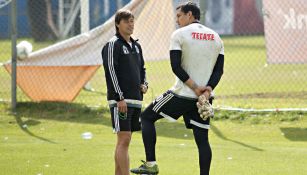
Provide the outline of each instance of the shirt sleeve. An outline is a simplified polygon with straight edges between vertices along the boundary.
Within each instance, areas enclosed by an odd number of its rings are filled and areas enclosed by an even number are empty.
[[[182,44],[180,36],[178,32],[179,31],[175,31],[172,35],[171,37],[170,44],[170,50],[182,50]]]
[[[186,82],[189,78],[189,76],[186,71],[182,68],[181,64],[182,48],[182,41],[180,35],[180,34],[177,29],[172,35],[171,37],[170,46],[170,58],[172,70],[175,75],[183,82]]]
[[[207,85],[211,87],[213,90],[216,87],[220,80],[222,76],[224,71],[223,72],[224,62],[224,56],[223,54],[219,54],[219,55],[215,64],[214,68]]]
[[[124,99],[123,92],[122,92],[118,82],[118,71],[117,73],[118,68],[119,54],[120,52],[118,47],[116,47],[116,43],[114,41],[112,42],[107,43],[102,52],[103,62],[105,73],[106,79],[110,81],[112,85],[110,90],[114,92],[115,92],[115,97],[117,101]]]
[[[189,78],[189,76],[186,71],[182,68],[181,64],[181,60],[182,52],[181,50],[171,50],[170,53],[170,57],[172,70],[175,75],[183,82],[186,82]]]
[[[224,55],[224,45],[222,40],[221,43],[221,49],[219,54],[222,55]]]
[[[140,76],[141,74],[141,84],[143,84],[147,86],[148,88],[148,83],[146,79],[146,72],[145,63],[142,52],[142,49],[140,45],[137,46],[140,48],[141,63]]]

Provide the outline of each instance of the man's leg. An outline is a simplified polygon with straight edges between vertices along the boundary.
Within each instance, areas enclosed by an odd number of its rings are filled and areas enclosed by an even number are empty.
[[[137,174],[158,174],[159,172],[158,166],[155,161],[156,161],[155,149],[156,141],[156,131],[154,123],[158,120],[164,117],[172,120],[176,120],[186,111],[181,111],[186,109],[184,108],[185,104],[183,100],[178,99],[169,91],[159,97],[155,99],[155,101],[149,105],[141,115],[142,133],[143,142],[145,150],[146,156],[146,163],[144,160],[142,165],[138,168],[131,169],[131,172]]]
[[[115,175],[121,175],[122,174],[120,170],[119,164],[117,163],[116,154],[114,155],[115,165]]]
[[[145,150],[146,156],[146,161],[156,161],[155,151],[156,139],[156,131],[154,123],[158,120],[163,118],[153,111],[151,107],[148,107],[141,115],[142,133],[143,142]]]
[[[159,170],[157,164],[155,163],[156,159],[155,154],[156,134],[155,126],[154,125],[155,121],[162,118],[161,116],[160,116],[152,110],[152,103],[150,106],[146,108],[144,112],[141,114],[142,134],[143,142],[145,150],[146,156],[146,162],[142,160],[143,164],[138,168],[134,168],[130,170],[132,173],[139,174],[158,174]]]
[[[208,139],[208,130],[206,129],[200,128],[196,126],[192,126],[193,130],[194,138],[198,148],[199,155],[199,159],[200,175],[209,175],[211,161],[212,155],[211,148]]]
[[[131,132],[129,131],[121,131],[117,133],[117,142],[115,152],[115,175],[129,175],[129,159],[128,150],[131,139]]]

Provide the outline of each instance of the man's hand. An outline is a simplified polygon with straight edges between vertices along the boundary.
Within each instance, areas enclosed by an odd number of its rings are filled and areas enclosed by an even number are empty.
[[[199,96],[197,104],[196,103],[198,110],[198,114],[199,112],[200,116],[203,120],[207,120],[209,117],[213,117],[214,116],[214,112],[212,107],[210,103],[209,104],[209,100],[204,96],[206,95],[203,95]]]
[[[207,88],[208,87],[202,86],[198,86],[190,77],[185,83],[188,87],[192,89],[197,96],[198,97],[204,93]]]
[[[146,85],[142,84],[141,83],[140,88],[140,89],[143,94],[147,94],[146,93],[148,89],[148,87]]]
[[[198,97],[203,94],[206,89],[207,88],[202,86],[198,86],[192,90],[194,91],[194,92]]]
[[[205,89],[202,94],[203,95],[205,96],[208,101],[211,95],[212,89],[210,86],[206,86]]]
[[[127,111],[127,105],[125,101],[123,100],[117,102],[118,111],[121,113],[127,113],[128,109]]]

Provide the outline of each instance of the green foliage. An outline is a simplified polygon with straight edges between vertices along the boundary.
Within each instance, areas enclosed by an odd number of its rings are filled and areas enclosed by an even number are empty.
[[[252,124],[267,124],[284,122],[288,122],[299,121],[305,116],[307,116],[307,112],[300,111],[292,112],[283,112],[279,111],[273,112],[244,112],[232,111],[216,110],[215,112],[215,116],[213,119],[214,121],[225,120],[229,120],[235,122],[246,122]]]

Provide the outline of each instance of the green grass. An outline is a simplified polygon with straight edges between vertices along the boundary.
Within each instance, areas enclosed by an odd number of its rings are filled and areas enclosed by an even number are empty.
[[[220,97],[220,104],[244,107],[273,108],[298,107],[306,107],[307,91],[307,64],[267,64],[264,37],[257,36],[253,37],[223,37],[225,46],[225,72],[220,85],[218,87],[216,92]]]
[[[94,175],[108,175],[113,174],[114,168],[113,156],[116,137],[112,132],[109,110],[104,107],[92,108],[82,104],[50,103],[38,103],[26,102],[18,104],[16,116],[9,113],[8,104],[0,103],[0,167],[2,175],[29,175],[36,174],[52,175],[56,174],[75,175],[83,175],[87,174]],[[307,162],[306,156],[307,150],[307,113],[298,112],[294,113],[237,113],[221,111],[217,111],[215,119],[211,123],[211,128],[209,136],[213,154],[211,170],[211,175],[235,175],[239,174],[250,175],[303,175],[307,170],[306,166]],[[182,120],[172,124],[164,119],[156,123],[158,137],[157,144],[157,158],[162,175],[198,174],[198,165],[197,150],[193,138],[192,132],[184,127]],[[144,159],[144,151],[140,131],[133,135],[130,151],[131,167],[136,167],[140,164],[139,160]],[[90,140],[85,140],[80,137],[83,132],[92,132],[94,137]]]
[[[230,106],[248,108],[307,108],[307,64],[267,64],[266,60],[265,41],[263,36],[252,36],[250,37],[222,37],[225,45],[225,63],[224,74],[219,85],[215,90],[216,94],[215,106]],[[146,62],[147,71],[147,75],[150,85],[149,93],[145,97],[145,103],[149,103],[156,97],[172,86],[174,82],[174,76],[171,70],[168,59],[163,61],[156,61]],[[101,106],[105,105],[105,98],[106,86],[105,84],[103,70],[99,69],[96,74],[92,79],[91,84],[97,91],[94,93],[82,91],[75,101],[77,103],[82,103],[90,105]],[[0,81],[3,82],[0,86],[0,99],[10,100],[10,77],[4,69],[0,67]],[[0,40],[0,62],[5,62],[10,56],[10,40]],[[34,50],[45,47],[53,42],[36,43],[29,39],[34,45]],[[18,101],[28,101],[29,100],[18,88]]]

